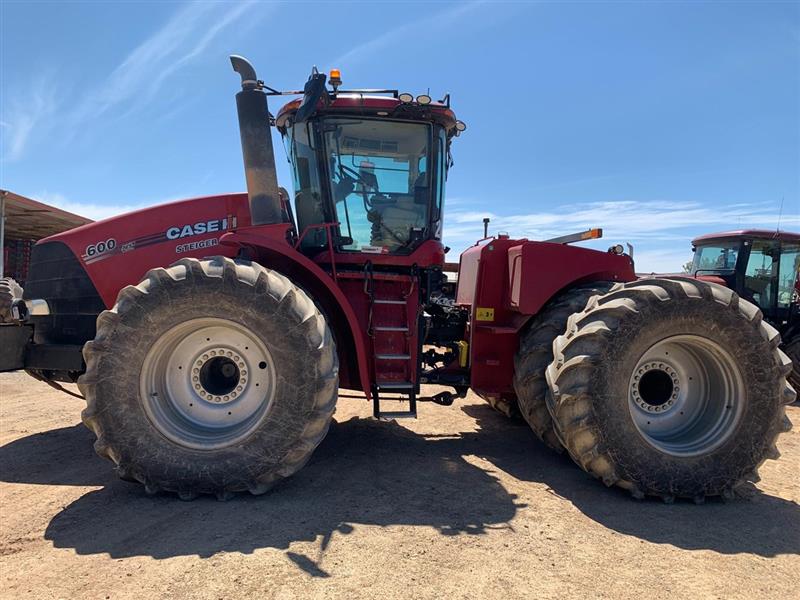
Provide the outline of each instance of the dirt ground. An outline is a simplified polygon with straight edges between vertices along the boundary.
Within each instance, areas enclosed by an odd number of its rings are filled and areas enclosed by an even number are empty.
[[[81,402],[19,373],[0,375],[0,593],[3,598],[339,598],[372,597],[443,598],[525,597],[800,598],[800,426],[780,439],[781,461],[769,461],[762,469],[762,483],[743,491],[733,502],[713,501],[700,506],[682,502],[669,506],[654,500],[639,502],[588,477],[564,457],[546,450],[524,426],[511,423],[473,396],[448,408],[422,404],[418,421],[375,422],[365,401],[341,397],[334,426],[308,466],[264,497],[243,495],[224,503],[208,497],[188,503],[168,495],[148,497],[140,486],[117,480],[109,464],[93,454],[93,435],[80,424]],[[789,407],[790,418],[800,424],[800,408]]]

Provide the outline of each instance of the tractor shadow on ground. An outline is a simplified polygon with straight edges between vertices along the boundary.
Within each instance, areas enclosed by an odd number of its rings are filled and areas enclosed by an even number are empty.
[[[107,462],[92,452],[93,435],[81,425],[31,435],[0,447],[0,480],[20,483],[103,487],[82,496],[53,517],[44,535],[57,548],[72,548],[79,554],[107,553],[114,558],[145,555],[160,558],[184,555],[211,556],[219,552],[251,552],[262,547],[287,550],[292,542],[321,540],[322,552],[334,536],[341,539],[361,524],[429,526],[446,536],[481,535],[490,529],[507,527],[519,511],[544,511],[540,506],[525,504],[507,490],[491,471],[500,470],[521,481],[545,485],[550,493],[563,498],[591,519],[618,532],[652,542],[670,544],[683,549],[708,549],[725,554],[750,553],[766,556],[800,553],[800,508],[797,504],[753,490],[732,503],[711,502],[701,506],[682,502],[668,507],[659,501],[636,502],[621,491],[607,488],[577,469],[567,457],[554,454],[535,441],[526,426],[514,425],[485,405],[465,405],[462,410],[477,421],[480,430],[445,436],[422,436],[396,424],[357,418],[333,424],[328,436],[305,468],[264,497],[241,495],[224,504],[208,497],[184,504],[172,495],[146,496],[140,486],[118,480]],[[291,551],[285,555],[310,576],[327,577],[327,573],[311,559]],[[487,471],[464,459],[474,455],[493,465]]]
[[[526,441],[527,427],[509,428],[507,420],[487,406],[475,404],[462,407],[465,413],[475,418],[480,428],[478,435],[488,439],[481,446],[489,451],[482,457],[520,481],[545,482],[553,493],[570,502],[589,518],[619,533],[656,543],[665,544],[688,550],[710,550],[725,554],[750,553],[768,557],[784,554],[800,554],[800,504],[762,492],[755,486],[748,484],[737,492],[737,498],[727,503],[715,498],[700,506],[690,501],[677,501],[671,506],[653,497],[638,502],[620,488],[609,488],[579,469],[565,453],[560,455],[550,452],[551,461],[537,455],[545,450],[539,442]],[[530,446],[527,460],[521,460],[503,446]],[[525,510],[537,510],[533,505]]]
[[[495,527],[505,527],[521,507],[496,477],[464,460],[457,443],[430,441],[392,422],[355,418],[332,425],[329,434],[308,465],[266,495],[257,498],[243,493],[224,503],[208,496],[184,503],[171,494],[147,496],[140,485],[118,481],[109,463],[95,456],[92,449],[93,435],[81,425],[31,435],[0,447],[0,481],[52,485],[104,486],[75,500],[52,518],[43,536],[58,548],[73,548],[79,555],[107,553],[113,558],[147,555],[158,559],[183,555],[212,556],[220,552],[251,552],[262,547],[287,550],[294,541],[320,542],[323,552],[334,535],[338,540],[362,524],[428,526],[445,536],[480,535]],[[285,554],[296,566],[315,577],[328,575],[313,560],[291,551]]]

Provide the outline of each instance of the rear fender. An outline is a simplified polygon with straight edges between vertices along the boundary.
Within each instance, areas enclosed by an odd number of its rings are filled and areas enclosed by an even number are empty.
[[[229,248],[235,245],[244,250],[247,257],[268,268],[278,271],[311,295],[325,316],[336,340],[340,366],[340,380],[342,387],[362,390],[369,400],[371,396],[367,355],[360,327],[354,311],[346,297],[327,272],[314,262],[287,243],[283,234],[276,235],[278,228],[285,233],[286,224],[252,227],[223,235],[219,245]]]
[[[631,258],[627,256],[561,244],[523,240],[514,240],[502,236],[466,250],[461,257],[457,303],[470,308],[470,345],[471,387],[481,396],[490,400],[516,397],[513,388],[514,356],[519,346],[519,332],[554,296],[575,285],[595,281],[625,282],[636,279]]]
[[[509,286],[508,306],[510,310],[527,315],[535,315],[558,293],[579,283],[595,281],[608,281],[619,282],[634,281],[636,277],[631,258],[627,256],[580,247],[544,242],[526,242],[508,249],[508,276]]]

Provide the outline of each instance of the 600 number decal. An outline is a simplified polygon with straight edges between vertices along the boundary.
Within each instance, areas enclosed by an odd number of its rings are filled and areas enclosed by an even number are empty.
[[[113,238],[109,238],[109,239],[92,244],[86,247],[85,252],[85,256],[90,257],[108,252],[114,250],[117,246],[117,241]]]

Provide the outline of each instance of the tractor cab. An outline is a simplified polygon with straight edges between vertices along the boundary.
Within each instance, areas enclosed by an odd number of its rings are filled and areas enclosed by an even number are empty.
[[[694,254],[691,273],[698,278],[719,280],[743,297],[759,306],[767,319],[781,329],[796,317],[799,287],[798,272],[800,265],[800,234],[760,230],[745,230],[704,235],[692,241]]]
[[[424,241],[441,239],[443,202],[451,139],[465,129],[449,107],[449,97],[433,103],[428,95],[413,96],[393,90],[338,90],[339,76],[334,71],[331,91],[325,87],[325,74],[314,73],[306,86],[304,98],[287,103],[275,117],[292,169],[297,233],[301,252],[310,255],[326,250],[330,244],[337,253],[410,254]]]

